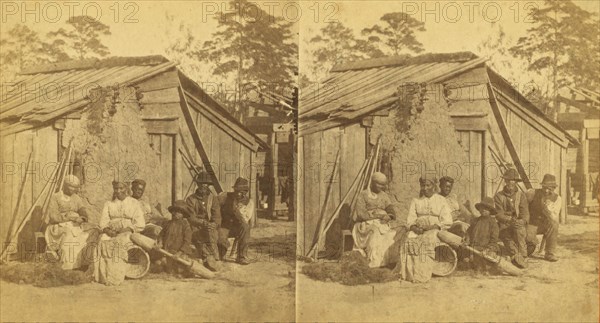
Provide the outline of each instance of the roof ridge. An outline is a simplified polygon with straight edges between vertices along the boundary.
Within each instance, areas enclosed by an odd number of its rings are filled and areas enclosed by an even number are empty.
[[[388,67],[404,65],[412,65],[436,62],[464,62],[478,58],[478,56],[471,52],[465,51],[467,52],[442,53],[429,53],[416,56],[405,55],[391,56],[367,59],[337,64],[331,69],[331,72],[340,72],[352,70],[360,70],[381,67]]]
[[[168,59],[161,55],[151,55],[147,56],[141,56],[129,57],[115,56],[102,59],[94,58],[78,60],[72,60],[54,63],[42,64],[23,69],[19,74],[24,75],[46,73],[53,73],[71,70],[76,70],[95,69],[129,65],[134,66],[149,66],[158,65],[162,63],[168,62]]]

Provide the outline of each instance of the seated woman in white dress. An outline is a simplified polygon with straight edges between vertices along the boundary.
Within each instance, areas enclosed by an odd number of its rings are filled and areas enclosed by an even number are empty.
[[[352,233],[354,241],[354,250],[356,250],[368,258],[369,262],[369,267],[381,267],[396,262],[397,258],[393,248],[396,231],[390,228],[388,222],[395,217],[394,203],[390,197],[384,190],[387,184],[387,178],[383,173],[375,172],[372,177],[371,184],[369,188],[359,193],[353,215],[353,219],[355,222]]]
[[[433,177],[424,176],[419,179],[421,190],[420,197],[412,199],[407,220],[407,225],[409,232],[405,241],[401,246],[400,257],[396,270],[400,275],[401,279],[414,282],[425,282],[429,281],[431,277],[435,254],[435,247],[440,244],[437,234],[439,230],[447,230],[452,224],[452,217],[449,206],[444,197],[435,192],[436,181]]]
[[[135,199],[127,195],[127,185],[123,182],[113,182],[113,200],[106,202],[102,212],[99,225],[103,233],[98,244],[98,259],[94,262],[95,276],[95,281],[109,285],[118,285],[124,280],[127,268],[128,250],[132,245],[130,238],[131,234],[135,232],[141,232],[145,226],[144,212],[143,212],[139,202]]]
[[[96,227],[88,224],[87,211],[87,205],[84,201],[77,193],[80,186],[80,180],[74,175],[66,175],[62,190],[54,194],[49,202],[48,209],[49,222],[45,232],[45,238],[47,246],[46,251],[49,256],[60,261],[62,269],[76,269],[88,264],[91,260],[91,255],[85,252],[88,242],[95,242],[98,235]]]

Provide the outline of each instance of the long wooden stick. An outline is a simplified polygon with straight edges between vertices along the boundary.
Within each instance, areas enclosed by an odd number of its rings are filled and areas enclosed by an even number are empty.
[[[380,134],[378,139],[377,137],[377,142],[373,148],[376,152],[372,153],[369,162],[369,166],[367,167],[367,171],[363,177],[360,184],[360,189],[355,193],[350,207],[353,211],[356,204],[356,199],[361,191],[369,186],[371,182],[371,176],[372,178],[374,173],[377,166],[377,159],[379,155],[379,151],[381,140],[381,136]]]
[[[224,191],[223,190],[216,173],[213,168],[208,157],[196,128],[196,126],[191,114],[186,98],[184,94],[182,84],[178,88],[181,105],[182,112],[189,131],[194,142],[196,149],[200,156],[204,166],[208,173],[212,178],[214,187],[218,194]]]
[[[72,140],[71,138],[66,152],[66,156],[63,156],[64,160],[61,168],[57,174],[56,178],[53,179],[51,186],[50,192],[44,201],[42,208],[42,221],[38,230],[40,230],[43,226],[48,220],[47,209],[53,194],[61,190],[64,183],[64,181],[69,169],[68,165],[70,161],[72,153]]]
[[[354,193],[351,202],[350,206],[351,210],[353,210],[355,205],[356,198],[365,187],[365,179],[368,175],[369,169],[371,168],[374,154],[375,147],[374,146],[367,160],[366,168],[360,173],[357,190]]]
[[[501,113],[494,90],[490,80],[487,85],[491,108],[507,148],[511,157],[514,162],[516,169],[520,175],[526,188],[531,190],[532,186],[523,166],[521,162],[504,120]]]
[[[325,199],[321,209],[319,220],[319,224],[318,226],[319,230],[317,236],[314,237],[317,239],[313,239],[313,243],[315,242],[317,243],[315,251],[318,255],[318,248],[321,242],[324,229],[324,221],[325,214],[331,193],[332,188],[340,157],[340,150],[338,149],[336,156],[330,181],[326,191]]]
[[[324,232],[325,234],[329,229],[333,223],[350,194],[355,188],[358,183],[360,178],[364,172],[368,163],[369,159],[365,159],[351,186],[346,193],[329,219],[325,227]],[[311,246],[311,247],[307,255],[311,254],[316,246],[316,243]]]
[[[55,178],[59,170],[62,166],[64,164],[66,155],[65,155],[59,164],[54,170],[48,181],[47,181],[42,190],[23,219],[21,221],[18,228],[12,235],[7,244],[0,255],[0,260],[4,260],[4,257],[9,247],[14,241],[20,233],[24,226],[31,216],[35,208],[48,189],[50,188],[51,180]],[[51,194],[51,192],[48,193]]]
[[[24,188],[27,182],[29,175],[29,170],[33,152],[30,152],[27,163],[25,176],[21,184],[16,204],[11,221],[9,225],[9,228],[7,238],[11,237],[12,236],[12,232],[15,224],[17,215],[20,208],[21,200],[22,202],[22,197],[24,192]]]
[[[508,166],[506,166],[506,164],[497,152],[495,152],[493,148],[490,146],[487,147],[490,149],[491,155],[494,160],[494,161],[503,173],[507,171],[508,170]],[[518,189],[524,192],[523,188],[521,186],[517,185]],[[498,186],[499,187],[495,190],[498,191],[500,186],[502,183],[502,181],[500,181]]]
[[[359,181],[359,179],[364,172],[366,168],[368,161],[369,160],[365,160],[362,166],[346,194],[334,212],[332,216],[329,220],[325,228],[324,232],[326,233],[329,229],[333,223],[333,222],[337,217],[338,214],[345,202],[345,201],[352,191],[355,188]]]

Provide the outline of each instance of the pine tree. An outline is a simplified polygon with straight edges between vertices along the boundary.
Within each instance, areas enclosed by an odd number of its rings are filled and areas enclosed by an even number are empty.
[[[571,1],[546,0],[543,7],[533,9],[530,15],[535,26],[527,30],[527,35],[518,39],[517,44],[509,49],[515,57],[527,60],[529,70],[545,76],[550,80],[549,90],[547,94],[549,101],[553,101],[552,108],[545,106],[546,114],[553,115],[557,106],[558,89],[566,85],[584,86],[594,88],[598,86],[598,79],[600,62],[599,33],[599,24],[596,15],[583,10]],[[536,95],[544,95],[543,92]]]
[[[17,24],[8,31],[5,38],[0,39],[0,60],[2,79],[7,80],[12,79],[16,73],[27,67],[50,61],[53,58],[49,56],[44,51],[45,45],[41,40],[39,34],[25,25]]]
[[[73,16],[66,21],[68,28],[61,28],[56,31],[49,32],[47,36],[53,40],[46,48],[53,56],[58,57],[62,60],[66,58],[75,59],[83,59],[95,57],[104,57],[109,55],[110,51],[108,47],[102,43],[101,36],[106,36],[111,35],[110,27],[91,17],[87,16]]]
[[[191,57],[196,58],[213,66],[212,74],[226,78],[235,85],[236,95],[227,99],[235,116],[242,120],[248,112],[248,98],[244,96],[253,87],[257,87],[282,94],[291,98],[293,89],[296,83],[294,74],[298,65],[297,46],[292,33],[292,24],[279,17],[273,16],[256,6],[245,0],[234,0],[229,3],[231,8],[242,8],[233,12],[219,12],[215,17],[218,21],[218,30],[211,35],[210,40],[204,42],[194,51],[190,53]],[[257,19],[244,16],[240,17],[238,13],[248,6],[258,10],[254,15]]]
[[[386,56],[397,55],[408,52],[419,53],[424,51],[423,44],[417,40],[416,31],[422,32],[425,31],[424,23],[403,12],[394,12],[384,14],[380,19],[384,26],[374,25],[370,28],[364,28],[361,32],[363,36],[367,36],[370,43],[376,44],[382,54]]]
[[[307,69],[309,79],[314,82],[325,77],[326,74],[334,65],[352,61],[381,56],[383,54],[375,48],[368,41],[356,37],[353,30],[345,26],[339,21],[329,23],[320,29],[320,34],[312,38],[308,41],[308,45],[311,49],[308,54],[312,58],[310,64]]]

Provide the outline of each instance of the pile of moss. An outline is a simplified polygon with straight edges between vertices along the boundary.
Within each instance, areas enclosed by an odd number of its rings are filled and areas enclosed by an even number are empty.
[[[26,284],[44,288],[74,285],[79,285],[88,283],[93,280],[93,274],[91,266],[88,271],[74,270],[63,270],[58,263],[36,262],[28,262],[26,263],[13,263],[0,266],[0,278],[5,281],[20,284]]]
[[[304,274],[316,280],[325,281],[338,282],[345,285],[360,285],[372,283],[380,283],[392,281],[397,279],[397,274],[396,276],[390,268],[370,268],[368,265],[368,260],[359,253],[354,251],[343,253],[339,262],[318,262],[305,265],[302,270]]]

